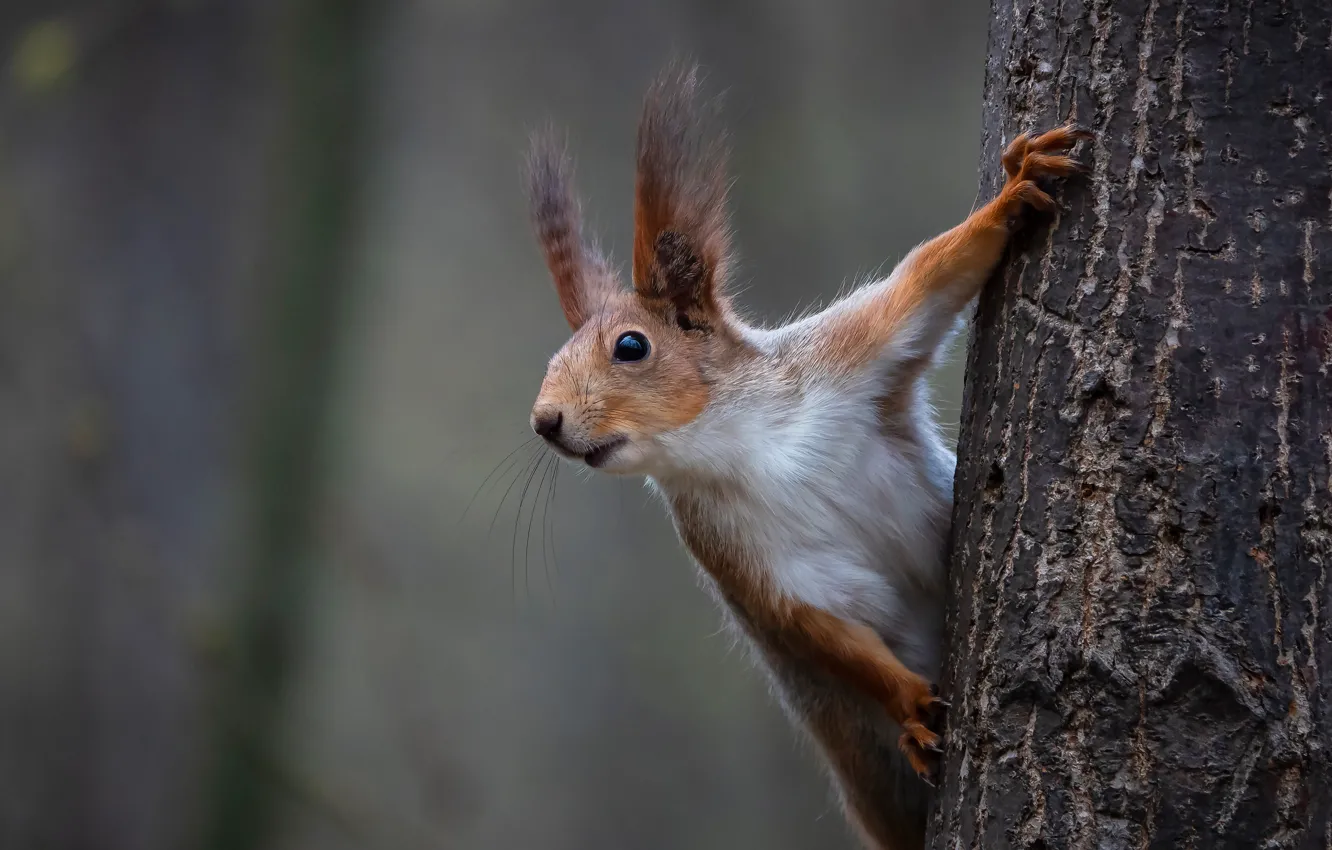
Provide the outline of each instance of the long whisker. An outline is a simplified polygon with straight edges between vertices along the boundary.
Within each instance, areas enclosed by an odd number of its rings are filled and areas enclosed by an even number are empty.
[[[550,489],[546,491],[546,513],[541,519],[545,533],[543,533],[543,544],[548,541],[550,545],[550,561],[555,571],[555,578],[559,578],[559,561],[555,554],[555,521],[554,506],[558,504],[555,500],[555,486],[559,486],[559,466],[558,461],[554,469],[554,473],[550,477]],[[541,553],[542,561],[546,556],[546,546],[542,544]],[[550,569],[546,568],[546,581],[550,581]],[[554,589],[550,590],[550,601],[554,602]]]
[[[530,548],[532,531],[538,506],[542,501],[542,491],[546,483],[551,470],[551,465],[549,461],[553,461],[553,455],[549,455],[544,460],[548,461],[542,465],[540,478],[538,479],[536,492],[530,510],[526,533],[524,556],[524,571],[526,577],[530,572]],[[547,583],[549,587],[549,579],[547,575]]]
[[[501,499],[487,531],[487,539],[489,539],[492,532],[502,511],[503,506],[514,487],[528,469],[541,456],[539,453],[525,460],[522,465],[506,489]]]
[[[550,560],[547,556],[548,545],[553,551],[552,528],[552,516],[551,511],[556,485],[558,480],[559,466],[558,460],[551,468],[550,480],[543,509],[543,517],[541,527],[542,544],[541,550],[543,569],[553,608],[556,604],[556,598],[551,579],[551,571]]]
[[[461,524],[483,490],[501,468],[511,466],[518,461],[516,455],[525,448],[529,447],[539,437],[533,436],[522,443],[510,452],[496,464],[475,491],[456,523]],[[500,473],[498,478],[502,479],[504,473]]]
[[[525,472],[532,468],[541,457],[540,453],[535,453],[517,467],[512,479],[503,494],[497,506],[487,531],[487,541],[493,539],[493,532],[499,518],[503,511],[503,507],[518,481],[522,479]],[[511,592],[514,605],[517,606],[516,574],[511,568]]]
[[[546,455],[539,455],[532,464],[521,492],[515,516],[511,546],[511,574],[516,574],[516,544],[522,509],[533,480],[538,469],[542,466],[542,462],[546,459]],[[529,577],[525,573],[524,582],[526,597],[530,603],[531,597]]]

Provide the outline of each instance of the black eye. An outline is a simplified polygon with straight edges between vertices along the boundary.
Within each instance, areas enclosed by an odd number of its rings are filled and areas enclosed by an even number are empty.
[[[642,333],[635,331],[624,332],[617,340],[613,352],[613,359],[620,362],[633,362],[642,360],[648,355],[650,348],[648,340]]]

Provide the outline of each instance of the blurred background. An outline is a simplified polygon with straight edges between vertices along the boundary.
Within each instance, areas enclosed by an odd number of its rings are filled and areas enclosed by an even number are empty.
[[[559,470],[528,439],[527,415],[548,358],[568,333],[529,231],[520,166],[529,131],[551,119],[569,130],[589,220],[622,262],[629,248],[633,137],[642,91],[672,55],[697,57],[725,98],[738,180],[734,194],[744,304],[766,322],[830,297],[966,215],[975,198],[987,10],[972,0],[641,0],[613,3],[584,0],[5,0],[0,16],[0,848],[70,848],[851,848],[814,756],[795,737],[702,592],[663,515],[640,483]],[[953,433],[961,377],[957,361],[940,370],[939,415]]]

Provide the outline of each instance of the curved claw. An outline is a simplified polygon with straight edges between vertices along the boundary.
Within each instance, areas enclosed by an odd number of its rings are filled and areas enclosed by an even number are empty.
[[[1000,203],[1008,217],[1011,226],[1025,209],[1050,210],[1057,208],[1054,199],[1040,184],[1051,179],[1065,177],[1073,173],[1086,171],[1085,164],[1067,154],[1080,140],[1092,138],[1091,131],[1073,124],[1067,124],[1032,137],[1024,133],[1012,140],[1000,159],[1008,178],[1001,193]]]
[[[1075,140],[1092,140],[1095,136],[1094,131],[1082,124],[1075,122],[1071,122],[1064,126],[1069,136],[1069,137]]]

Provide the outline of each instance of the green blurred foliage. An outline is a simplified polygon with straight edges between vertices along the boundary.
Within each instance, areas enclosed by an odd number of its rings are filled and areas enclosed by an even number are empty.
[[[10,62],[11,75],[21,90],[36,94],[48,92],[69,81],[74,73],[78,57],[78,44],[74,30],[68,21],[60,18],[51,18],[30,25],[19,37],[13,50]]]

